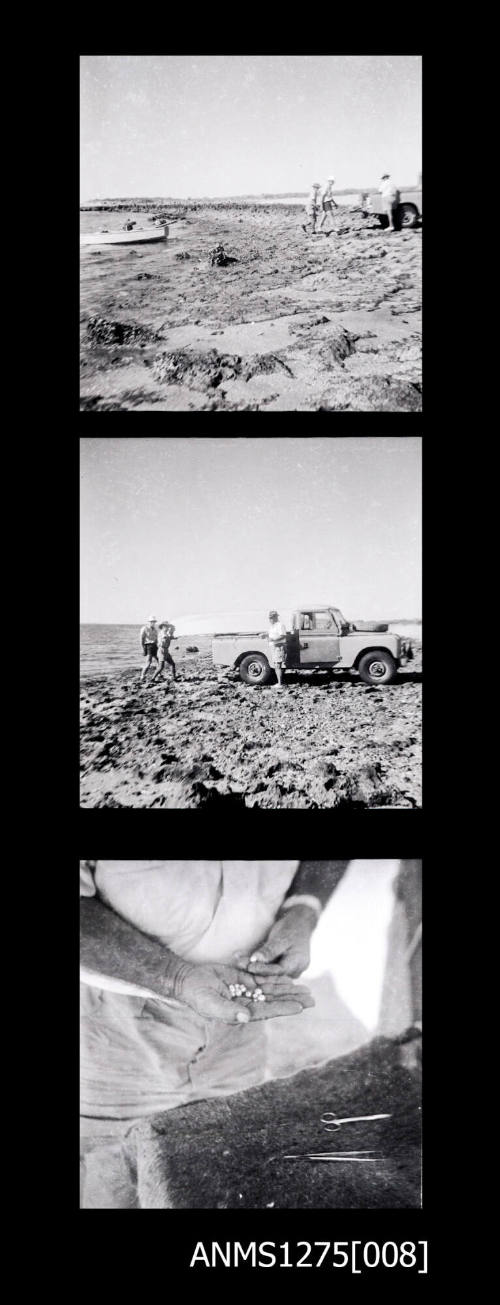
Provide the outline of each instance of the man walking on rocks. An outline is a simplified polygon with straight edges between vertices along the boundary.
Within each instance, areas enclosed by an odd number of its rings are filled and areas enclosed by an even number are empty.
[[[283,674],[286,663],[286,627],[279,619],[279,614],[274,610],[269,612],[269,620],[270,624],[268,634],[270,645],[271,657],[271,661],[276,673],[278,683],[278,687],[283,687]]]
[[[320,201],[322,209],[322,216],[319,226],[319,230],[321,231],[328,215],[332,216],[334,208],[339,208],[333,196],[333,190],[334,178],[330,176],[320,193]]]
[[[316,223],[319,212],[320,204],[319,196],[321,187],[319,183],[314,183],[305,209],[307,222],[303,225],[303,229],[306,235],[310,226],[313,235],[316,231]]]
[[[153,660],[158,664],[158,628],[156,622],[156,617],[152,616],[147,623],[141,628],[140,637],[143,654],[147,659],[142,671],[140,679],[142,683],[148,671],[152,666]]]
[[[152,682],[154,683],[157,678],[162,675],[166,664],[170,666],[172,673],[172,679],[176,680],[176,669],[174,661],[169,651],[171,640],[175,632],[175,627],[166,620],[160,623],[159,628],[160,632],[159,643],[159,659],[158,668],[154,674]]]

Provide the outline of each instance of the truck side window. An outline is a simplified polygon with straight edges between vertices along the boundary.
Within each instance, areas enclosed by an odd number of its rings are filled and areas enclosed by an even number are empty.
[[[312,627],[312,620],[310,614],[302,613],[300,620],[300,628],[304,630],[310,630]]]
[[[331,629],[333,625],[332,618],[329,612],[318,612],[314,614],[314,628],[319,631]]]

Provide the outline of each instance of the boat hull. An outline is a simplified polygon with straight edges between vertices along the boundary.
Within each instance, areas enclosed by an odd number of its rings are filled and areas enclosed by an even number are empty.
[[[80,236],[80,245],[85,246],[108,245],[129,245],[143,243],[163,242],[167,240],[169,227],[165,226],[160,229],[154,230],[123,231],[99,233],[90,233]]]

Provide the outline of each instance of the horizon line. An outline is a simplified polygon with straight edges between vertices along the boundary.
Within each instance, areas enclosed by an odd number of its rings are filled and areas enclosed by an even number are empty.
[[[299,191],[265,192],[245,192],[238,194],[231,193],[222,195],[210,195],[206,194],[198,195],[150,195],[145,193],[95,196],[91,198],[80,201],[80,205],[98,202],[107,199],[138,199],[180,202],[184,200],[196,200],[203,199],[207,200],[230,199],[266,198],[271,199],[289,196],[294,197],[302,197],[308,194],[309,189]],[[376,186],[359,186],[333,190],[333,195],[341,195],[365,193],[378,190]],[[421,183],[418,181],[407,185],[400,184],[398,188],[403,190],[420,188]]]

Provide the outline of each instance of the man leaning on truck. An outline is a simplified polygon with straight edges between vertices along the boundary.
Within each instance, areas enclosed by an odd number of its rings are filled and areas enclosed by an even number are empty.
[[[270,645],[271,661],[276,673],[278,683],[277,687],[283,687],[283,673],[286,662],[286,630],[285,626],[279,619],[279,614],[274,610],[269,612],[268,618],[270,623],[269,627],[268,636]]]

